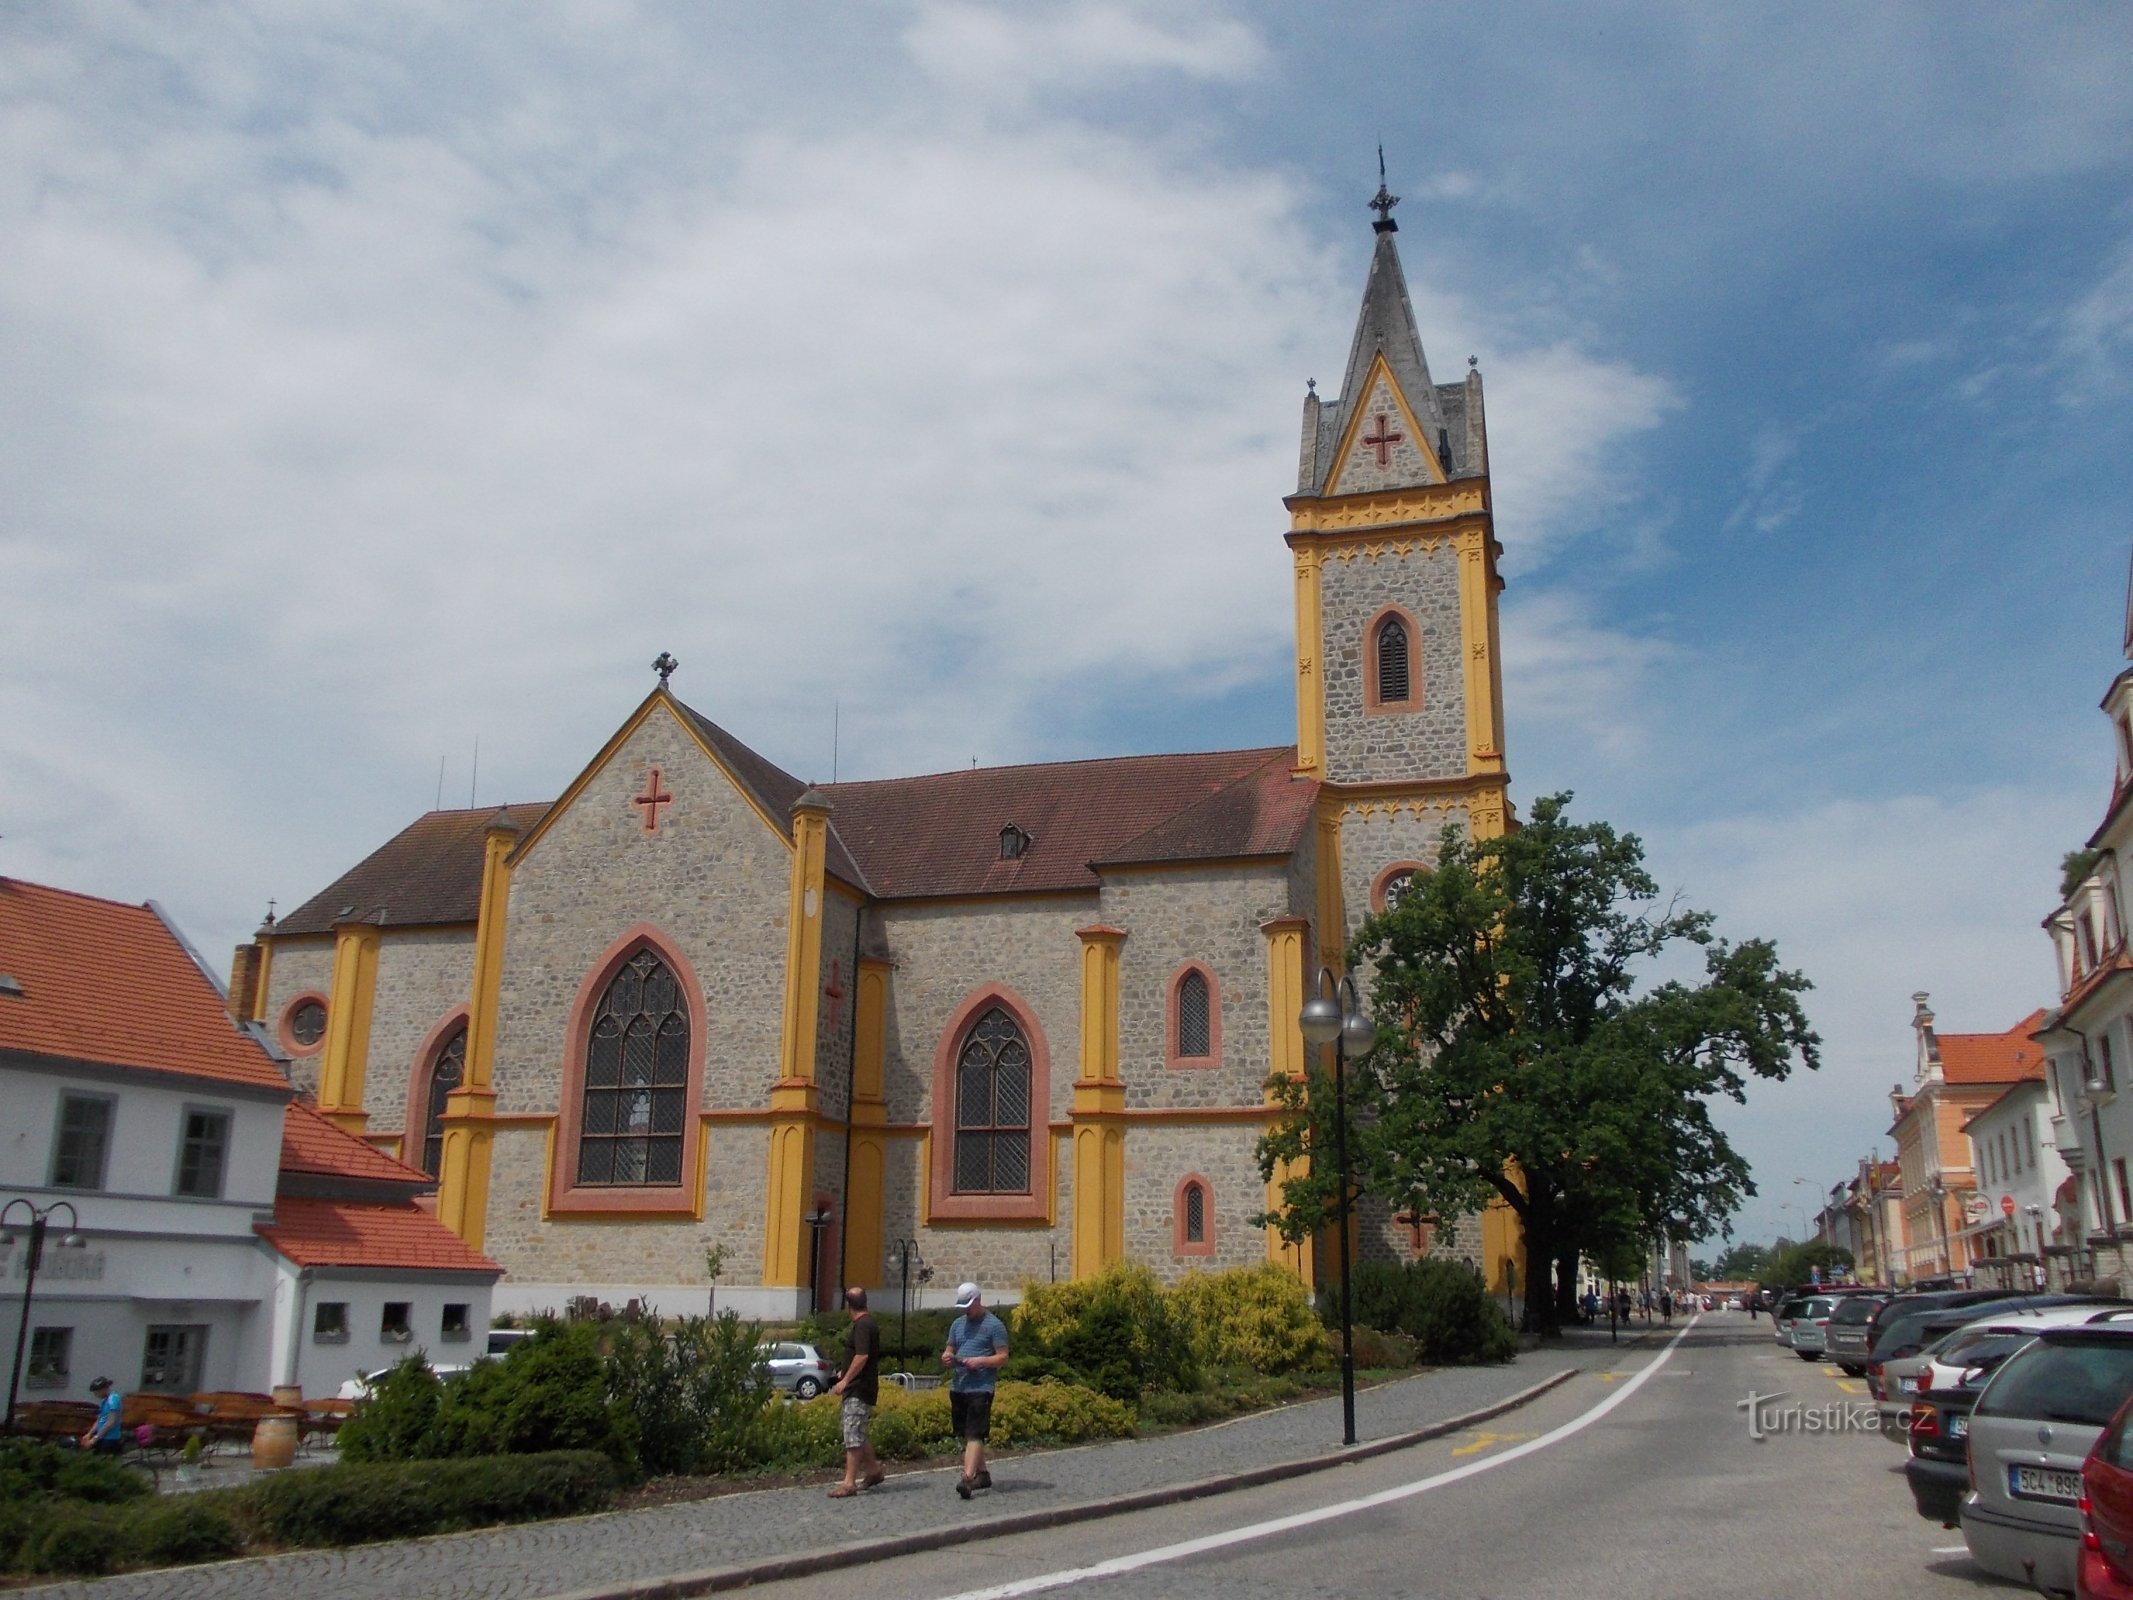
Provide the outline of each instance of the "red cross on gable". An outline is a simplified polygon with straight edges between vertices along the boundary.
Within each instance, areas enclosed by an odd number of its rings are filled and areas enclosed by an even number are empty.
[[[832,1028],[837,1026],[841,1013],[841,1004],[846,992],[841,981],[841,964],[833,959],[830,976],[823,992],[829,1001],[829,1020]]]
[[[1388,467],[1390,446],[1404,441],[1404,434],[1388,430],[1388,416],[1382,412],[1375,415],[1376,435],[1365,434],[1360,442],[1375,449],[1377,458],[1377,466],[1381,469]]]
[[[661,805],[671,803],[675,796],[661,788],[661,769],[656,765],[649,768],[645,792],[632,798],[631,803],[644,810],[643,831],[647,834],[656,833],[658,824],[658,810]]]

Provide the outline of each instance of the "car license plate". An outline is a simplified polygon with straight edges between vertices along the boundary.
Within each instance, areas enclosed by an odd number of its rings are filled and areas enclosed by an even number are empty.
[[[1907,1394],[1917,1392],[1919,1381],[1917,1377],[1899,1377],[1898,1382],[1898,1392]]]
[[[1970,1420],[1968,1416],[1958,1415],[1949,1419],[1948,1433],[1951,1440],[1958,1440],[1966,1438]]]
[[[2030,1466],[2010,1466],[2010,1493],[2016,1497],[2074,1503],[2080,1496],[2080,1478],[2078,1473]]]

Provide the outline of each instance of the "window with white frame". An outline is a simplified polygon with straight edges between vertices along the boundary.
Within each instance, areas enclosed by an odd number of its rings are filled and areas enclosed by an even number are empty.
[[[51,1168],[52,1187],[94,1190],[103,1188],[115,1106],[112,1097],[69,1093],[62,1096]]]
[[[63,1389],[68,1385],[71,1367],[71,1345],[73,1329],[69,1327],[40,1327],[32,1330],[24,1378],[25,1387],[36,1389]]]
[[[348,1312],[349,1308],[347,1302],[319,1302],[314,1309],[313,1343],[322,1344],[344,1344],[349,1341],[350,1333]]]
[[[177,1195],[199,1198],[221,1198],[232,1117],[227,1110],[188,1107],[182,1114],[180,1143],[174,1191]]]

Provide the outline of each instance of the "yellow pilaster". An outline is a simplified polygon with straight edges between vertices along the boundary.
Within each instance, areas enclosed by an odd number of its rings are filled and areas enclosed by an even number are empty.
[[[1314,543],[1294,544],[1296,596],[1298,772],[1313,777],[1324,777],[1324,701],[1322,615],[1321,552]]]
[[[850,1169],[847,1178],[845,1228],[847,1277],[864,1287],[878,1282],[885,1270],[884,1210],[886,1137],[879,1131],[887,1121],[883,1090],[886,1046],[886,1014],[891,964],[879,959],[861,958],[858,967],[854,1017],[856,1040]]]
[[[1267,984],[1270,1049],[1269,1078],[1299,1079],[1305,1075],[1307,1047],[1300,1030],[1300,1011],[1307,997],[1306,963],[1309,922],[1300,916],[1274,919],[1261,926],[1267,941]],[[1266,1259],[1293,1271],[1306,1285],[1313,1282],[1312,1244],[1308,1240],[1294,1244],[1285,1241],[1277,1229],[1266,1228]],[[1308,1162],[1282,1163],[1266,1186],[1265,1205],[1270,1213],[1282,1204],[1282,1184],[1308,1171]],[[1276,1098],[1270,1086],[1265,1095],[1269,1104]]]
[[[380,935],[377,925],[363,921],[336,924],[327,1031],[322,1054],[319,1094],[320,1110],[340,1127],[359,1136],[365,1129],[364,1088]]]
[[[252,1005],[247,1021],[265,1021],[269,1002],[273,946],[270,940],[262,938],[255,941],[258,952],[258,961]]]
[[[1117,929],[1099,925],[1077,930],[1082,946],[1080,1062],[1073,1100],[1074,1207],[1071,1267],[1076,1278],[1091,1277],[1124,1255],[1124,1202],[1123,1163],[1125,1087],[1118,1074],[1120,948],[1128,935]]]
[[[1457,538],[1465,717],[1468,734],[1467,770],[1471,774],[1504,772],[1500,674],[1497,664],[1496,582],[1488,559],[1491,533],[1485,524],[1461,530]]]
[[[779,1080],[772,1088],[763,1278],[765,1285],[798,1286],[805,1283],[810,1235],[802,1219],[813,1201],[814,1116],[819,1106],[815,1081],[828,806],[812,788],[793,803],[793,840],[788,917],[788,934]]]
[[[1318,941],[1316,960],[1340,973],[1344,967],[1346,935],[1340,822],[1341,808],[1338,796],[1322,791],[1315,818],[1316,838],[1315,901]]]
[[[510,854],[519,834],[501,811],[486,830],[462,1084],[450,1094],[441,1120],[443,1133],[437,1211],[439,1219],[471,1247],[480,1250],[484,1241],[493,1141],[493,1067],[510,885]]]

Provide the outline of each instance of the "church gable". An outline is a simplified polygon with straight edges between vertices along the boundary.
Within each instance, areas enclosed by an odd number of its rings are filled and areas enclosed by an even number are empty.
[[[1446,476],[1433,445],[1394,381],[1382,357],[1373,364],[1360,404],[1351,413],[1346,438],[1337,453],[1328,493],[1339,495],[1441,483]]]

